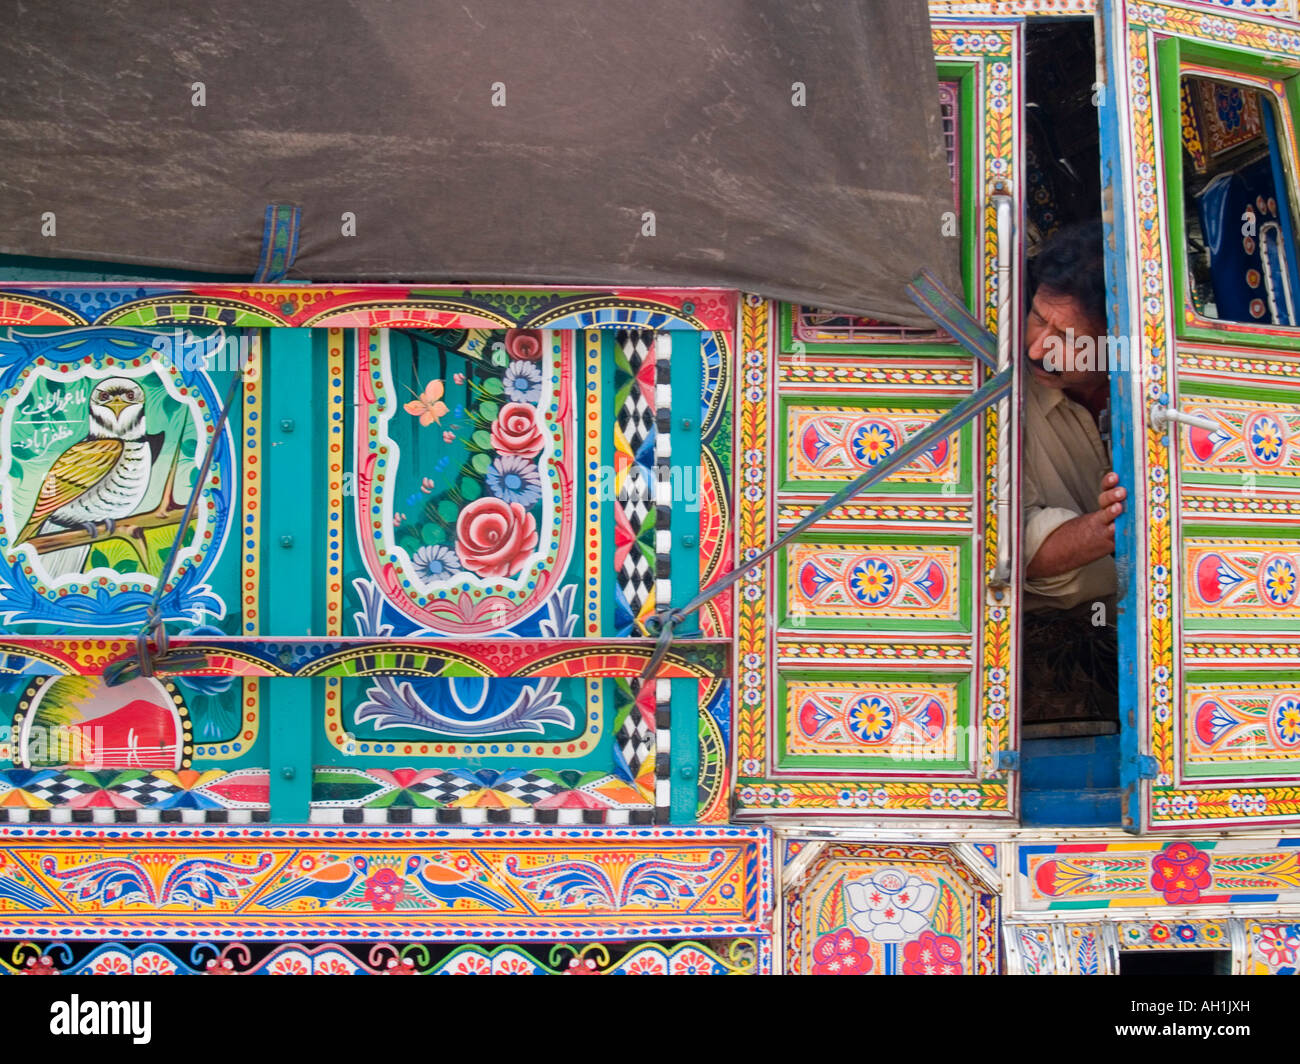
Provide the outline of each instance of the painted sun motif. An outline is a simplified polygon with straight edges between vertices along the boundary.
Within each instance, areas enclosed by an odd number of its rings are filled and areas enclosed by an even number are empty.
[[[1254,418],[1250,430],[1250,440],[1252,451],[1256,459],[1263,463],[1274,464],[1280,459],[1285,441],[1281,426],[1277,420],[1267,415]]]
[[[848,726],[855,738],[864,743],[879,743],[885,740],[893,729],[895,718],[894,707],[879,696],[865,696],[857,700],[850,706],[846,715]]]
[[[852,569],[849,583],[853,594],[862,602],[869,605],[877,605],[887,600],[893,592],[896,580],[891,567],[883,561],[867,558]]]
[[[876,422],[872,422],[855,431],[850,442],[857,460],[873,467],[893,452],[897,445],[897,438],[893,429],[887,425]]]

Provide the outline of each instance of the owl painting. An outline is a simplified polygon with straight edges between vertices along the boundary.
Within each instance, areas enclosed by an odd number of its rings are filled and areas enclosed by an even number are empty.
[[[101,532],[99,526],[112,533],[115,522],[137,514],[147,492],[155,459],[161,444],[161,434],[146,435],[145,392],[139,381],[114,376],[96,383],[90,395],[86,436],[62,453],[44,477],[32,513],[15,543],[21,543],[43,534],[84,528],[93,536]],[[83,571],[90,545],[53,550],[42,555],[42,563],[51,578]]]

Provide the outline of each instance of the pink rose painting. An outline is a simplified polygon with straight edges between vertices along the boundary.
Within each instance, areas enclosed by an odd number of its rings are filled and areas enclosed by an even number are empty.
[[[497,498],[483,497],[467,504],[458,518],[456,552],[465,568],[479,576],[489,578],[514,575],[524,568],[538,543],[538,533],[535,518],[518,503],[507,503]]]
[[[538,423],[534,407],[525,403],[509,403],[502,407],[490,430],[492,445],[500,454],[531,458],[539,454],[545,443],[545,433]]]
[[[511,329],[506,332],[505,343],[507,352],[512,359],[524,361],[536,362],[541,360],[543,351],[542,340],[542,334],[539,330],[523,329]]]

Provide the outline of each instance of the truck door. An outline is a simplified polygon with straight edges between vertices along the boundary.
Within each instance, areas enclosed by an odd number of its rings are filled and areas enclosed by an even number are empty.
[[[825,516],[741,584],[737,618],[736,810],[739,816],[1011,818],[1017,801],[1013,775],[1006,770],[1017,736],[1014,694],[1015,581],[997,581],[1018,569],[1014,546],[1014,396],[921,453],[905,469]],[[737,415],[739,556],[751,558],[842,488],[901,447],[982,385],[993,374],[943,335],[751,298],[743,309]],[[990,332],[999,326],[997,274],[998,243],[1013,240],[1011,221],[1020,215],[1018,182],[1020,22],[934,21],[933,33],[954,188],[953,212],[934,221],[961,242],[969,307]],[[1019,312],[1008,310],[1001,323],[1012,328]]]
[[[1293,824],[1300,815],[1300,344],[1296,255],[1296,128],[1300,59],[1294,28],[1269,17],[1223,12],[1210,20],[1167,4],[1104,4],[1107,74],[1103,126],[1103,166],[1110,192],[1109,275],[1121,366],[1111,379],[1117,410],[1116,463],[1133,501],[1119,528],[1122,758],[1125,827],[1138,832]]]

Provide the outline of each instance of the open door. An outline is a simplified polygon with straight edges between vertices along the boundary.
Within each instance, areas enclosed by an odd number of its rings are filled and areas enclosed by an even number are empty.
[[[1006,822],[1015,814],[1017,784],[1010,757],[1018,739],[1014,700],[1016,594],[1006,574],[1017,571],[1014,521],[1016,398],[1012,396],[931,446],[903,469],[817,520],[739,587],[735,814],[740,817],[941,818]],[[751,558],[854,480],[901,450],[995,377],[995,370],[934,331],[751,298],[742,310],[743,368],[737,382],[738,557]],[[932,27],[953,190],[952,211],[935,220],[962,247],[969,309],[990,332],[1014,325],[1010,309],[999,318],[998,249],[1009,254],[1019,199],[1021,23],[935,22]],[[1007,263],[1007,278],[1018,277],[1018,263]]]
[[[1116,465],[1132,502],[1119,527],[1122,763],[1125,827],[1135,832],[1274,825],[1300,820],[1300,339],[1295,229],[1300,60],[1293,30],[1272,18],[1221,13],[1212,22],[1168,4],[1131,5],[1117,0],[1103,4],[1107,73],[1103,115],[1103,181],[1110,194],[1108,281],[1112,294],[1113,396],[1117,410]]]

